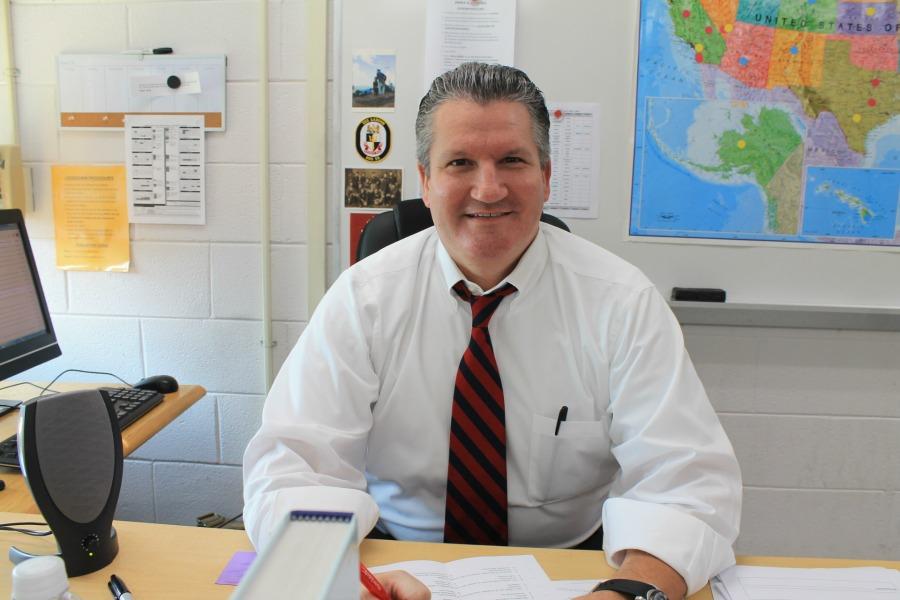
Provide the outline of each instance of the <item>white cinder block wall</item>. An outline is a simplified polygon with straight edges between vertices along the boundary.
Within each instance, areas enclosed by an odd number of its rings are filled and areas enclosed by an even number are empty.
[[[13,44],[18,76],[19,120],[24,159],[34,170],[36,210],[26,216],[43,282],[64,355],[26,374],[32,380],[48,380],[67,367],[110,372],[132,382],[148,374],[168,373],[186,383],[202,384],[208,395],[127,459],[118,518],[191,524],[198,515],[214,510],[230,517],[242,511],[240,463],[244,445],[257,426],[264,390],[262,355],[258,177],[258,1],[252,0],[89,2],[12,1]],[[124,162],[123,132],[58,131],[56,101],[56,56],[61,53],[109,53],[171,45],[177,54],[225,54],[227,58],[227,131],[206,134],[207,225],[203,226],[131,225],[131,271],[127,273],[65,272],[55,269],[50,168],[51,164],[120,164]],[[305,3],[299,0],[269,2],[270,105],[271,109],[270,180],[272,204],[273,328],[278,366],[301,332],[307,318],[306,279],[305,126]],[[105,380],[95,375],[67,375],[67,380]]]
[[[12,9],[24,159],[34,168],[36,209],[27,219],[44,285],[65,355],[27,374],[31,379],[46,379],[69,367],[111,371],[132,382],[145,374],[170,373],[185,382],[205,385],[209,395],[127,459],[119,518],[187,524],[210,509],[230,516],[241,511],[240,461],[244,446],[257,425],[264,391],[260,331],[256,113],[256,2],[219,0],[47,3],[42,0],[13,0]],[[900,559],[900,333],[888,333],[705,327],[687,327],[685,333],[689,350],[734,444],[744,472],[745,508],[738,552]],[[59,132],[55,125],[55,56],[62,52],[106,52],[170,45],[179,53],[225,53],[228,57],[227,132],[207,134],[207,226],[132,226],[132,271],[126,274],[60,272],[55,269],[49,164],[123,163],[124,147],[121,132]],[[304,3],[299,0],[270,1],[271,170],[276,365],[300,334],[307,318],[304,177],[306,146],[304,139]]]

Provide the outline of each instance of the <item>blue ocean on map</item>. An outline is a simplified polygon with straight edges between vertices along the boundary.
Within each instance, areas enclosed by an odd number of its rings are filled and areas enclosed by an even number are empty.
[[[753,234],[763,232],[765,221],[765,201],[761,189],[755,185],[724,185],[698,179],[696,174],[666,157],[652,137],[647,135],[645,153],[643,159],[646,172],[659,174],[665,172],[665,176],[645,177],[642,181],[640,200],[633,203],[633,208],[639,208],[635,215],[641,217],[641,223],[632,220],[632,232],[648,233],[661,230],[676,230],[688,237],[713,237],[708,232],[718,232],[714,237],[728,237],[729,233]],[[688,203],[683,198],[691,198]]]
[[[900,135],[888,135],[879,139],[875,146],[875,161],[873,166],[881,168],[892,169],[900,169]]]
[[[805,209],[802,226],[804,235],[875,239],[890,240],[894,238],[897,225],[898,196],[900,196],[900,171],[867,169],[829,168],[809,168],[807,172]]]
[[[642,97],[662,96],[685,98],[703,98],[697,65],[694,59],[694,53],[687,44],[675,41],[677,39],[665,3],[661,3],[659,10],[644,8],[649,14],[641,17],[654,25],[652,33],[648,32],[641,38],[640,60],[644,69],[640,82]]]

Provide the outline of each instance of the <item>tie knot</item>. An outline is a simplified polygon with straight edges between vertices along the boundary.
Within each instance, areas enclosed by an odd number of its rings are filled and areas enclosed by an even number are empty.
[[[511,284],[507,283],[502,287],[490,293],[478,296],[472,294],[463,281],[459,281],[453,287],[454,291],[464,300],[471,304],[472,310],[473,327],[486,328],[493,314],[504,298],[518,290]]]

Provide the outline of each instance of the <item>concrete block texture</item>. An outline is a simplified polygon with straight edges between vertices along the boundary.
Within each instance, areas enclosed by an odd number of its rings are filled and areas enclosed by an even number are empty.
[[[229,82],[226,86],[227,97],[226,114],[226,131],[222,133],[211,132],[207,137],[207,162],[212,163],[255,163],[258,159],[259,122],[257,85],[250,82]],[[304,119],[305,111],[305,85],[297,82],[277,82],[269,84],[270,127],[270,163],[301,163],[305,161],[306,148]]]
[[[787,488],[857,490],[900,490],[900,419],[767,415],[727,415],[719,416],[734,447],[742,470],[744,485]]]
[[[148,522],[155,522],[155,507],[153,501],[153,482],[152,463],[126,459],[124,464],[122,485],[115,515],[116,520]]]
[[[215,318],[258,318],[262,313],[260,254],[259,245],[238,245],[216,244],[211,247],[213,314]],[[272,288],[272,319],[297,321],[307,319],[306,279],[300,274],[305,273],[306,259],[306,250],[304,246],[294,245],[273,245],[271,249],[272,280],[280,283]]]
[[[900,332],[889,332],[771,329],[690,326],[685,328],[686,345],[717,411],[753,413],[900,417],[900,404],[896,400],[900,391]]]
[[[173,319],[144,319],[140,322],[145,351],[147,372],[170,374],[182,382],[203,385],[210,393],[221,392],[257,394],[265,392],[262,369],[261,326],[257,321],[199,320]]]
[[[759,340],[756,336],[748,335],[731,330],[729,335],[715,334],[705,330],[712,328],[684,327],[685,344],[714,408],[718,411],[753,411],[756,397],[756,384],[753,366],[757,365]]]
[[[219,418],[220,425],[219,429],[221,450],[221,463],[235,465],[241,465],[244,451],[249,440],[256,432],[260,425],[262,408],[264,403],[264,397],[260,395],[256,396],[243,396],[222,394],[218,396]]]
[[[206,154],[207,164],[218,163],[257,164],[259,156],[258,151],[258,95],[256,83],[250,82],[227,82],[226,87],[226,132],[208,133],[206,140]]]
[[[208,512],[216,512],[230,518],[243,511],[241,468],[236,466],[158,462],[153,464],[154,478],[154,502],[156,506],[156,522],[194,526],[196,517]]]
[[[281,368],[289,353],[293,348],[305,328],[306,323],[288,322],[273,322],[272,337],[276,344],[273,350],[273,369],[276,374]]]
[[[128,382],[134,382],[144,376],[143,361],[139,323],[137,319],[81,316],[57,314],[52,319],[62,355],[50,361],[17,375],[16,379],[23,381],[36,381],[49,382],[65,369],[77,369],[112,373]],[[59,380],[63,382],[80,381],[98,383],[120,383],[113,376],[67,373]]]
[[[745,487],[741,531],[735,547],[738,554],[829,557],[863,559],[900,560],[900,536],[898,532],[900,493],[873,491],[776,489]]]
[[[65,53],[118,53],[127,48],[128,34],[126,26],[126,9],[124,4],[113,4],[104,2],[71,4],[11,2],[13,50],[20,73],[20,83],[56,84],[57,79],[57,55]]]
[[[306,88],[305,83],[293,82],[279,82],[270,84],[269,92],[270,120],[270,160],[275,163],[305,163],[307,146],[305,121],[306,111]]]
[[[900,332],[849,332],[815,331],[810,334],[788,338],[771,336],[760,340],[759,364],[755,373],[757,384],[757,410],[793,413],[900,417],[900,404],[897,400],[900,389]]]
[[[128,273],[75,271],[69,273],[70,295],[70,310],[76,313],[204,318],[210,315],[209,291],[204,285],[189,285],[185,282],[204,282],[209,280],[209,248],[204,244],[169,244],[149,242],[136,242],[131,244],[131,267]]]
[[[216,409],[216,398],[208,394],[129,455],[134,458],[155,461],[173,461],[215,463],[219,461]]]
[[[257,165],[237,164],[206,164],[206,193],[207,225],[178,226],[151,224],[134,224],[134,240],[174,241],[260,242],[260,211],[258,169]],[[304,219],[306,212],[305,185],[305,167],[301,165],[284,165],[270,165],[270,170],[271,240],[276,243],[304,243],[307,237],[307,231]]]
[[[224,54],[228,57],[227,74],[228,80],[258,80],[258,39],[256,22],[257,8],[253,2],[233,1],[217,1],[212,9],[207,1],[179,1],[177,7],[177,18],[160,18],[161,8],[153,3],[133,3],[128,6],[128,24],[131,43],[137,48],[150,48],[161,45],[160,41],[165,40],[167,45],[172,46],[179,55],[209,55]]]
[[[71,129],[59,131],[59,144],[60,162],[67,164],[125,164],[126,155],[123,131],[118,129],[106,131],[85,131]]]
[[[259,49],[257,35],[258,3],[243,1],[217,1],[215,10],[210,10],[208,2],[182,1],[178,2],[178,19],[158,19],[159,8],[150,3],[129,4],[128,17],[132,46],[144,48],[159,44],[159,40],[171,40],[179,54],[225,54],[228,58],[228,79],[236,81],[258,81]],[[303,4],[298,0],[282,0],[278,2],[269,2],[269,34],[270,78],[276,80],[305,78],[305,30],[303,18]]]
[[[66,273],[56,268],[56,252],[55,245],[52,241],[44,239],[31,239],[30,224],[26,220],[26,228],[29,234],[29,239],[42,288],[49,310],[53,313],[65,313],[68,309]]]
[[[55,163],[59,161],[59,146],[57,130],[59,116],[56,99],[56,86],[52,84],[22,84],[17,87],[18,113],[20,130],[29,132],[21,140],[21,158],[24,163]]]

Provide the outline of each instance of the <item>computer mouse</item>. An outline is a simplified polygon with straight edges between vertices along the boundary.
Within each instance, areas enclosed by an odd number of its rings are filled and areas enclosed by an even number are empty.
[[[174,377],[167,375],[156,375],[144,378],[137,382],[133,387],[141,389],[152,390],[165,394],[177,391],[179,387],[177,381]]]

